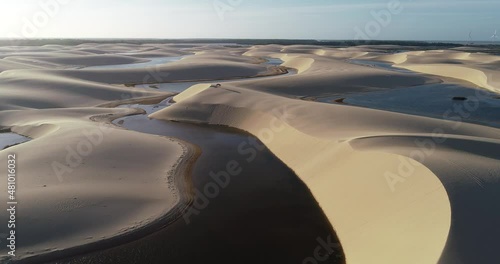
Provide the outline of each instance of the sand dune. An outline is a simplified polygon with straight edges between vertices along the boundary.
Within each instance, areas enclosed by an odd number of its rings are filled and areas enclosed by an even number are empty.
[[[329,116],[330,121],[321,123],[335,128],[342,123],[342,130],[327,130],[314,127],[316,133],[330,133],[329,138],[325,135],[311,135],[311,131],[306,131],[287,123],[283,124],[273,113],[282,111],[300,126],[309,127],[300,121],[308,120],[316,113],[336,113],[323,108],[342,108],[328,105],[321,106],[311,103],[304,105],[293,100],[272,97],[231,87],[241,93],[234,93],[221,89],[210,89],[161,112],[152,115],[151,118],[164,118],[182,121],[227,125],[245,130],[257,136],[276,154],[296,172],[309,187],[331,221],[340,238],[349,263],[363,263],[391,258],[400,263],[412,259],[418,259],[425,263],[436,262],[445,244],[450,224],[451,213],[446,192],[437,178],[423,166],[419,165],[416,169],[418,178],[406,186],[411,189],[392,194],[383,177],[384,173],[389,170],[397,171],[400,160],[397,156],[378,152],[366,153],[352,150],[348,143],[351,137],[356,137],[355,131],[371,131],[374,135],[388,133],[384,131],[378,131],[368,125],[368,120],[377,120],[369,111],[361,111],[359,115],[351,114],[347,116],[340,113]],[[411,245],[401,243],[402,237],[409,233],[414,233],[422,227],[430,233],[420,233],[421,237],[412,236],[412,242],[428,240],[420,246],[417,254]],[[354,120],[362,116],[361,126],[349,126],[346,119]],[[393,251],[382,251],[389,245],[402,255],[396,257]],[[266,133],[272,125],[280,128],[278,132]],[[408,227],[415,226],[408,223],[410,217],[412,223],[418,223],[414,230]],[[307,106],[307,116],[300,115]],[[300,162],[307,156],[309,163]],[[365,175],[380,175],[364,179]],[[379,258],[374,258],[373,252],[378,252]],[[280,102],[270,106],[269,101]],[[428,204],[427,199],[433,200],[432,205]],[[427,215],[432,212],[433,216],[430,220]],[[362,168],[355,164],[365,164]],[[284,109],[275,107],[280,104]],[[424,259],[421,252],[426,252]],[[319,108],[313,112],[311,108]]]
[[[313,63],[314,63],[314,59],[312,58],[302,58],[298,56],[292,56],[286,55],[279,58],[285,62],[281,65],[288,67],[296,69],[298,72],[300,74],[310,69]]]
[[[183,44],[102,44],[88,43],[77,46],[0,47],[0,127],[33,139],[3,151],[17,153],[22,159],[23,180],[19,182],[19,200],[24,202],[18,216],[23,232],[19,260],[54,254],[66,257],[97,249],[108,240],[107,248],[127,243],[126,236],[134,233],[139,238],[156,223],[179,217],[181,209],[189,207],[188,193],[182,184],[188,164],[195,158],[197,148],[187,142],[128,130],[110,124],[110,120],[128,115],[145,114],[145,110],[130,108],[107,108],[125,104],[158,102],[175,94],[161,89],[136,89],[129,84],[155,84],[187,81],[200,82],[173,97],[174,104],[163,102],[162,109],[148,116],[153,119],[231,127],[248,132],[259,139],[306,184],[339,237],[348,264],[382,263],[394,264],[409,263],[495,263],[500,257],[497,248],[500,197],[498,193],[500,130],[492,127],[348,105],[341,100],[329,104],[317,102],[319,98],[344,98],[354,94],[361,94],[456,81],[498,92],[498,56],[455,50],[415,51],[415,47],[369,46],[343,48],[297,45],[238,46]],[[152,58],[185,56],[182,60],[135,68],[77,69],[72,66],[89,66],[143,63]],[[382,61],[413,72],[354,64],[353,59]],[[280,67],[265,65],[266,58],[280,58],[283,62]],[[6,163],[6,155],[1,155],[0,162]]]
[[[109,65],[122,64],[128,64],[142,62],[148,62],[144,59],[138,59],[130,57],[125,56],[111,55],[88,55],[78,56],[72,55],[74,56],[65,56],[43,57],[32,57],[29,59],[33,60],[53,63],[64,66],[73,66],[75,65],[84,67],[89,66]]]
[[[293,45],[295,46],[284,47],[281,51],[281,53],[302,53],[320,55],[325,55],[326,53],[326,51],[320,47],[316,46],[298,45]]]
[[[373,59],[387,61],[393,63],[398,67],[407,69],[418,72],[446,77],[454,78],[472,83],[482,88],[485,88],[495,92],[500,92],[500,76],[498,70],[498,63],[500,59],[496,56],[485,54],[473,54],[466,52],[461,52],[445,50],[439,51],[411,52],[394,55],[376,57]]]
[[[245,56],[262,57],[268,56],[271,54],[276,53],[280,53],[283,48],[283,46],[279,45],[265,45],[263,46],[254,46],[249,48],[246,52],[241,55]]]
[[[281,72],[260,65],[227,61],[229,62],[209,60],[198,60],[195,62],[182,60],[178,62],[146,68],[130,69],[121,69],[117,70],[113,69],[91,70],[90,69],[57,71],[51,70],[45,70],[37,72],[32,72],[33,74],[54,75],[82,80],[112,84],[120,84],[124,83],[131,84],[154,83],[181,81],[188,81],[237,78],[250,77],[262,75],[267,75],[280,74]]]
[[[0,82],[2,86],[0,102],[2,110],[12,109],[12,106],[41,109],[42,108],[53,108],[87,106],[94,106],[108,101],[121,100],[137,97],[160,95],[153,89],[135,89],[104,84],[49,74],[42,71],[20,70],[12,70],[0,73]]]
[[[187,157],[187,146],[171,139],[146,135],[91,121],[89,117],[112,114],[118,116],[132,114],[134,110],[123,110],[88,108],[56,110],[5,111],[0,112],[1,125],[10,127],[14,132],[31,137],[32,141],[11,148],[8,152],[17,153],[24,160],[22,180],[17,187],[23,190],[18,199],[23,202],[23,210],[18,212],[19,226],[23,226],[21,256],[28,257],[52,253],[124,235],[153,223],[166,215],[182,201],[180,197],[185,190],[178,190],[172,177],[177,177],[174,173],[179,158]],[[128,163],[125,173],[123,161]],[[6,156],[2,155],[1,159],[5,162]],[[2,191],[7,192],[3,184]]]
[[[245,87],[251,89],[263,91],[288,97],[317,97],[359,92],[375,91],[419,85],[438,82],[439,80],[413,74],[408,74],[393,72],[360,66],[354,65],[336,57],[320,56],[308,54],[281,54],[271,53],[269,57],[278,57],[285,61],[284,66],[298,70],[298,75],[275,77],[273,81],[263,80],[249,80],[238,82],[238,86]],[[336,51],[340,55],[344,51]]]
[[[488,159],[483,158],[482,149],[498,149],[500,136],[498,129],[465,124],[456,130],[453,122],[339,105],[326,105],[284,98],[254,91],[255,88],[279,94],[307,94],[318,87],[311,88],[311,75],[317,81],[328,78],[334,70],[325,69],[325,64],[307,55],[298,55],[301,62],[313,59],[312,65],[295,76],[266,81],[269,88],[262,88],[263,82],[224,84],[219,88],[195,87],[176,97],[177,104],[150,116],[153,118],[230,126],[247,131],[261,139],[274,153],[294,170],[309,187],[327,215],[338,234],[345,251],[347,263],[457,263],[456,259],[471,259],[478,254],[488,254],[484,259],[496,259],[491,246],[475,247],[476,253],[464,253],[458,249],[468,244],[460,242],[460,237],[467,237],[469,232],[461,220],[451,219],[455,209],[460,212],[468,207],[461,195],[449,195],[456,192],[457,183],[453,180],[459,175],[468,179],[468,171],[455,171],[436,161],[440,154],[455,149],[460,149],[464,141],[480,142],[481,146],[468,148],[467,152],[472,155],[447,157],[446,161],[453,164],[467,162],[484,164],[483,168],[475,167],[475,178],[481,182],[488,182],[492,175],[499,175],[498,158],[490,155]],[[397,79],[369,79],[366,75],[377,74],[379,70],[346,67],[342,76],[357,77],[360,86],[385,85],[398,87]],[[420,137],[433,139],[436,128],[443,133],[441,137],[453,139],[444,145],[434,143],[436,150],[419,161],[415,151],[423,151],[415,144]],[[333,92],[344,92],[337,76],[335,83],[324,89]],[[376,147],[360,143],[365,141],[369,142],[373,139],[388,139],[387,143]],[[482,215],[485,219],[496,218],[496,212],[483,210]],[[391,175],[402,184],[395,184],[393,193],[390,184]],[[481,219],[469,220],[470,227],[481,225]],[[272,86],[287,82],[279,91]],[[498,202],[494,200],[487,202],[489,208]],[[426,82],[425,78],[414,76],[417,81]],[[495,228],[492,222],[485,230],[491,230]],[[488,234],[488,239],[493,240],[496,234]],[[355,90],[356,85],[349,84],[350,91]],[[400,85],[411,86],[405,79]],[[394,138],[398,138],[401,144],[392,143]],[[300,79],[307,80],[307,84],[300,85]],[[300,70],[304,63],[293,65]],[[397,75],[384,71],[387,77]],[[452,227],[461,224],[461,231]],[[339,68],[340,62],[331,63]],[[288,83],[292,78],[295,85]]]
[[[27,64],[20,62],[11,61],[3,59],[1,60],[0,61],[0,72],[7,71],[5,70],[20,69],[26,69],[41,68],[33,65]]]
[[[200,93],[207,89],[211,87],[211,85],[209,84],[197,84],[199,85],[194,85],[189,88],[185,91],[173,97],[174,101],[179,102],[183,101],[188,98]]]

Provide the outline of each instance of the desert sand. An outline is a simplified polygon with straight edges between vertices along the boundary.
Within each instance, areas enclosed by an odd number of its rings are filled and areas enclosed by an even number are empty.
[[[7,153],[17,153],[19,161],[18,199],[22,208],[18,213],[20,235],[24,241],[14,259],[26,262],[68,260],[86,253],[82,259],[107,259],[110,264],[118,260],[107,255],[111,251],[94,252],[120,247],[169,227],[175,230],[193,203],[192,185],[203,187],[192,168],[207,147],[182,133],[151,131],[121,125],[111,121],[142,122],[140,128],[173,121],[186,124],[203,125],[204,129],[233,129],[247,133],[261,141],[276,158],[291,170],[308,190],[340,243],[337,262],[352,264],[377,263],[496,263],[500,258],[498,251],[500,189],[500,130],[494,116],[475,122],[474,117],[498,109],[500,85],[499,56],[456,50],[432,50],[393,52],[405,48],[391,46],[381,47],[363,46],[343,48],[297,45],[236,46],[164,44],[97,44],[89,43],[76,46],[0,47],[0,127],[32,139],[1,151],[0,162],[7,165]],[[439,89],[451,84],[460,86],[468,95],[460,100],[462,93],[441,95],[439,103],[443,108],[433,112],[424,99],[418,104],[419,112],[400,106],[393,108],[390,100],[377,107],[377,101],[350,103],[351,97],[363,95],[369,101],[371,94],[411,91],[428,86]],[[180,57],[160,65],[147,64],[153,58]],[[306,250],[299,263],[312,263],[313,247]],[[117,67],[91,68],[95,66],[138,64],[145,67]],[[268,58],[282,59],[281,66],[265,64]],[[373,61],[374,65],[361,65],[358,61]],[[6,249],[2,248],[0,254],[9,260]],[[126,116],[150,117],[138,120]],[[279,205],[269,208],[279,213]],[[2,212],[1,219],[7,219],[7,212]],[[227,160],[214,160],[224,165]],[[186,91],[176,92],[180,86]]]

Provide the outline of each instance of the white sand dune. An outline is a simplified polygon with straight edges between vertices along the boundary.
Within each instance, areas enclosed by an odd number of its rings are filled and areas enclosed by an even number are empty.
[[[182,179],[182,162],[194,155],[191,145],[171,139],[125,130],[106,123],[112,118],[142,112],[132,109],[105,108],[123,101],[165,98],[172,94],[155,89],[137,90],[122,84],[205,80],[209,81],[231,80],[220,85],[198,84],[173,97],[176,103],[151,115],[154,119],[228,126],[247,131],[258,138],[308,186],[338,235],[348,264],[383,263],[393,264],[410,263],[496,263],[500,256],[498,252],[499,223],[500,130],[492,127],[351,106],[344,104],[324,104],[307,99],[383,91],[443,82],[450,78],[498,92],[498,56],[454,50],[404,52],[405,48],[393,46],[338,48],[299,45],[295,46],[272,45],[248,47],[227,47],[219,45],[173,44],[99,44],[87,43],[77,46],[1,47],[0,74],[0,126],[34,139],[3,151],[17,153],[22,161],[23,179],[19,186],[23,209],[18,216],[24,229],[23,241],[29,241],[21,253],[21,258],[87,245],[140,230],[172,212],[180,203],[180,190],[172,179]],[[147,68],[121,69],[64,69],[72,65],[108,65],[139,62],[154,57],[182,56],[195,53],[179,61]],[[54,161],[70,167],[68,154],[90,141],[92,152],[79,158],[71,172],[57,176],[53,167]],[[352,59],[385,61],[416,73],[406,73],[348,63]],[[267,57],[283,59],[282,67],[293,69],[291,74],[283,74],[280,68],[261,64]],[[400,52],[395,54],[383,53],[384,49]],[[1,155],[0,162],[6,163],[6,155]],[[249,79],[257,76],[269,76],[264,79]]]
[[[462,52],[446,50],[438,51],[411,52],[394,55],[376,57],[373,59],[387,61],[395,64],[395,66],[418,72],[463,80],[474,84],[479,87],[488,89],[495,92],[500,92],[500,75],[498,68],[500,58],[497,56],[479,53],[473,54],[466,52]]]
[[[261,46],[254,46],[247,49],[248,50],[241,55],[247,56],[260,57],[270,56],[268,55],[275,53],[280,53],[283,48],[283,46],[279,45],[263,45]]]
[[[4,71],[16,69],[33,69],[40,68],[40,67],[28,64],[22,63],[23,62],[10,61],[5,59],[1,59],[0,62],[0,73]]]
[[[249,80],[237,83],[239,86],[285,96],[304,97],[313,97],[373,91],[413,86],[437,82],[439,81],[430,78],[413,74],[409,74],[393,72],[360,66],[345,62],[343,58],[339,60],[336,56],[329,57],[306,54],[279,54],[273,53],[269,56],[281,58],[284,62],[282,65],[298,70],[298,75],[276,77],[273,81],[263,80]],[[340,55],[344,51],[335,51]]]
[[[280,51],[283,53],[302,53],[320,55],[325,55],[326,53],[326,51],[320,47],[316,46],[300,45],[295,45],[291,46],[285,47]]]
[[[2,111],[0,117],[3,126],[8,126],[15,132],[31,137],[32,141],[10,148],[8,153],[17,153],[22,164],[22,177],[17,184],[20,191],[17,199],[22,202],[22,209],[17,213],[18,225],[24,228],[19,240],[25,241],[18,255],[27,257],[59,251],[115,237],[148,225],[169,213],[180,201],[180,192],[186,190],[178,190],[173,179],[176,166],[179,159],[187,156],[187,147],[174,140],[125,130],[91,121],[88,117],[112,114],[117,115],[131,114],[133,110],[120,109],[75,108],[54,110]],[[6,162],[6,155],[1,155],[0,160]],[[2,185],[1,191],[7,192],[6,186]]]
[[[72,66],[76,65],[84,67],[91,66],[107,65],[126,64],[138,63],[143,62],[149,61],[145,59],[139,59],[131,57],[126,56],[112,55],[90,55],[74,56],[62,55],[64,56],[42,57],[32,57],[29,59],[43,62],[47,62],[57,64],[63,66]]]
[[[37,75],[52,75],[96,82],[112,84],[121,84],[125,83],[130,84],[155,83],[182,81],[211,80],[216,79],[225,79],[251,77],[265,75],[281,74],[281,72],[264,66],[255,64],[226,61],[206,60],[201,59],[194,62],[191,60],[182,60],[177,62],[146,68],[120,69],[98,69],[62,70],[58,71],[52,70],[31,71],[30,74]]]
[[[3,110],[11,109],[13,105],[29,108],[53,108],[87,106],[95,106],[109,101],[130,99],[135,97],[152,96],[161,94],[153,89],[133,89],[125,87],[114,86],[106,84],[81,80],[54,75],[36,71],[24,70],[12,70],[0,73],[0,83],[3,87],[0,91],[0,108]]]
[[[407,80],[413,80],[416,85],[430,80],[416,75],[412,77],[392,72],[346,65],[342,62],[325,62],[310,54],[299,54],[290,65],[300,70],[298,75],[257,82],[247,81],[232,85],[224,84],[219,88],[196,86],[176,97],[177,104],[154,114],[152,118],[230,126],[250,132],[264,142],[276,155],[293,169],[309,187],[327,215],[339,236],[346,255],[347,263],[457,263],[461,259],[470,261],[479,254],[483,260],[499,259],[491,244],[474,245],[462,240],[473,237],[470,232],[485,219],[499,218],[493,206],[498,205],[499,199],[486,200],[487,195],[496,195],[493,187],[491,193],[475,194],[474,198],[469,197],[473,192],[460,193],[456,188],[470,185],[471,190],[497,180],[500,174],[498,155],[491,151],[487,158],[483,152],[488,149],[499,149],[500,134],[498,129],[462,123],[458,130],[454,122],[340,105],[326,105],[274,96],[266,92],[284,95],[305,96],[317,92],[319,86],[331,93],[344,93],[349,91],[365,91],[374,86],[385,87],[412,86]],[[464,214],[470,205],[464,201],[464,195],[470,199],[480,199],[485,205],[478,217],[454,218],[455,213]],[[491,220],[481,233],[486,241],[494,241],[497,232],[487,234],[496,228]],[[431,140],[433,148],[426,150],[418,145],[422,138]],[[452,169],[453,164],[470,164],[473,171]],[[463,149],[465,142],[469,142],[466,155],[457,150]],[[386,144],[362,144],[379,139]],[[459,249],[467,246],[475,252],[464,252]],[[446,144],[437,144],[433,140],[445,139]],[[406,76],[398,84],[397,76]],[[354,81],[345,83],[349,75]],[[381,74],[377,79],[366,77]],[[436,130],[444,135],[435,137]],[[455,155],[443,155],[454,150]],[[475,181],[468,181],[472,175]],[[463,177],[464,182],[456,181]]]

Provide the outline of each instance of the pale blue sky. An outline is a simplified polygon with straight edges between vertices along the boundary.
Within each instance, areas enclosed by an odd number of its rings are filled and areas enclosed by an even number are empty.
[[[286,39],[354,39],[361,30],[363,38],[399,40],[468,40],[470,31],[474,41],[489,40],[496,29],[500,30],[500,0],[400,0],[399,12],[393,12],[389,22],[385,15],[379,23],[372,13],[389,14],[388,5],[399,0],[318,0],[313,1],[281,0],[2,0],[0,6],[0,37],[61,38],[275,38]],[[39,3],[46,3],[46,8],[42,7]],[[371,26],[367,32],[366,25]]]

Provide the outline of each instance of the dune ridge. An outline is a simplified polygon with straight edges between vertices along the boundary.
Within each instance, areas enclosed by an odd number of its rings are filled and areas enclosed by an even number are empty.
[[[150,118],[228,126],[244,130],[257,137],[298,175],[309,187],[338,234],[345,252],[347,263],[453,263],[452,259],[466,259],[475,254],[481,254],[489,250],[474,247],[475,253],[460,253],[456,248],[464,245],[449,239],[452,234],[454,238],[466,236],[467,231],[454,230],[453,226],[460,225],[461,220],[453,220],[452,215],[465,207],[459,195],[454,194],[456,184],[452,179],[458,175],[467,178],[465,171],[453,172],[435,163],[438,158],[437,153],[443,153],[450,148],[460,148],[461,142],[453,139],[469,140],[497,148],[499,137],[498,129],[469,124],[461,124],[460,129],[455,129],[456,124],[449,121],[340,105],[327,105],[291,99],[273,95],[268,92],[280,95],[287,92],[287,88],[267,90],[262,82],[243,82],[237,84],[225,83],[219,88],[197,87],[177,96],[177,104],[151,115]],[[445,146],[436,144],[436,150],[423,160],[417,161],[412,151],[421,149],[415,145],[415,140],[420,138],[435,139],[435,129],[443,130],[441,137],[452,143]],[[319,69],[324,69],[323,75],[329,74],[322,63],[314,58],[311,66],[294,77],[267,79],[267,87],[275,87],[292,79],[320,78]],[[473,156],[453,155],[454,162],[464,162],[469,158],[487,165],[487,169],[478,169],[480,177],[488,177],[487,170],[498,170],[498,156],[486,161],[481,158],[481,148],[471,147],[468,152],[478,154]],[[358,144],[364,141],[371,142],[373,137],[390,139],[395,138],[405,138],[392,145]],[[388,179],[392,175],[400,175],[402,183],[392,192]],[[488,218],[493,216],[492,212],[482,211],[481,217]],[[300,54],[302,62],[314,54]],[[405,168],[411,171],[410,176],[403,177]],[[300,93],[308,93],[308,87],[301,87]],[[338,85],[330,86],[330,90],[343,89]],[[375,74],[379,69],[362,69]],[[359,83],[370,84],[370,79],[364,79]],[[301,63],[288,65],[298,68],[302,67]],[[255,91],[258,86],[263,92]],[[474,187],[477,182],[470,182]],[[303,162],[306,156],[308,163]],[[471,226],[480,224],[475,222]]]
[[[402,53],[394,55],[379,56],[371,57],[374,59],[393,63],[397,67],[402,68],[417,72],[453,78],[469,82],[486,89],[496,92],[500,92],[500,76],[499,72],[487,64],[496,65],[500,60],[497,56],[485,54],[473,54],[466,52],[462,52],[446,50],[440,51],[430,51]]]
[[[342,243],[348,263],[363,263],[391,258],[399,263],[412,259],[418,259],[427,263],[436,263],[446,242],[450,223],[451,213],[446,192],[437,177],[423,165],[417,165],[418,180],[408,185],[411,189],[392,194],[383,178],[384,173],[388,170],[397,171],[401,156],[379,152],[365,152],[352,149],[349,145],[349,139],[342,137],[334,137],[314,136],[280,120],[272,114],[272,109],[266,111],[253,107],[232,106],[229,102],[223,104],[207,105],[207,98],[227,98],[229,93],[218,89],[217,95],[210,89],[199,94],[197,99],[204,98],[203,106],[191,103],[196,99],[196,95],[192,99],[152,115],[151,118],[162,118],[179,121],[197,122],[235,127],[251,133],[264,142],[268,148],[293,169],[309,187],[333,225]],[[408,228],[408,218],[421,226],[426,226],[430,233],[421,233],[421,242],[427,239],[434,243],[425,243],[419,247],[418,253],[414,251],[413,243],[401,243],[402,236],[408,232],[416,232]],[[272,122],[274,126],[285,126],[282,130],[275,134],[271,141],[266,137],[265,130]],[[375,160],[377,165],[363,169],[356,164],[372,164]],[[381,175],[375,179],[363,178],[366,174]],[[290,102],[276,98],[270,98],[288,106]],[[384,249],[389,246],[400,254],[396,255]],[[291,111],[290,115],[296,115],[291,105],[286,111]],[[426,217],[430,212],[434,215],[432,221]],[[250,92],[244,91],[244,96],[249,97]],[[308,156],[309,163],[301,162]],[[185,107],[197,110],[186,111]],[[332,157],[343,157],[333,161]],[[426,204],[428,200],[433,201],[431,205]],[[425,252],[425,258],[422,258],[421,252]],[[380,257],[374,259],[374,253]],[[372,195],[365,195],[367,190]],[[345,193],[349,189],[353,193]],[[376,210],[370,212],[369,207]]]

